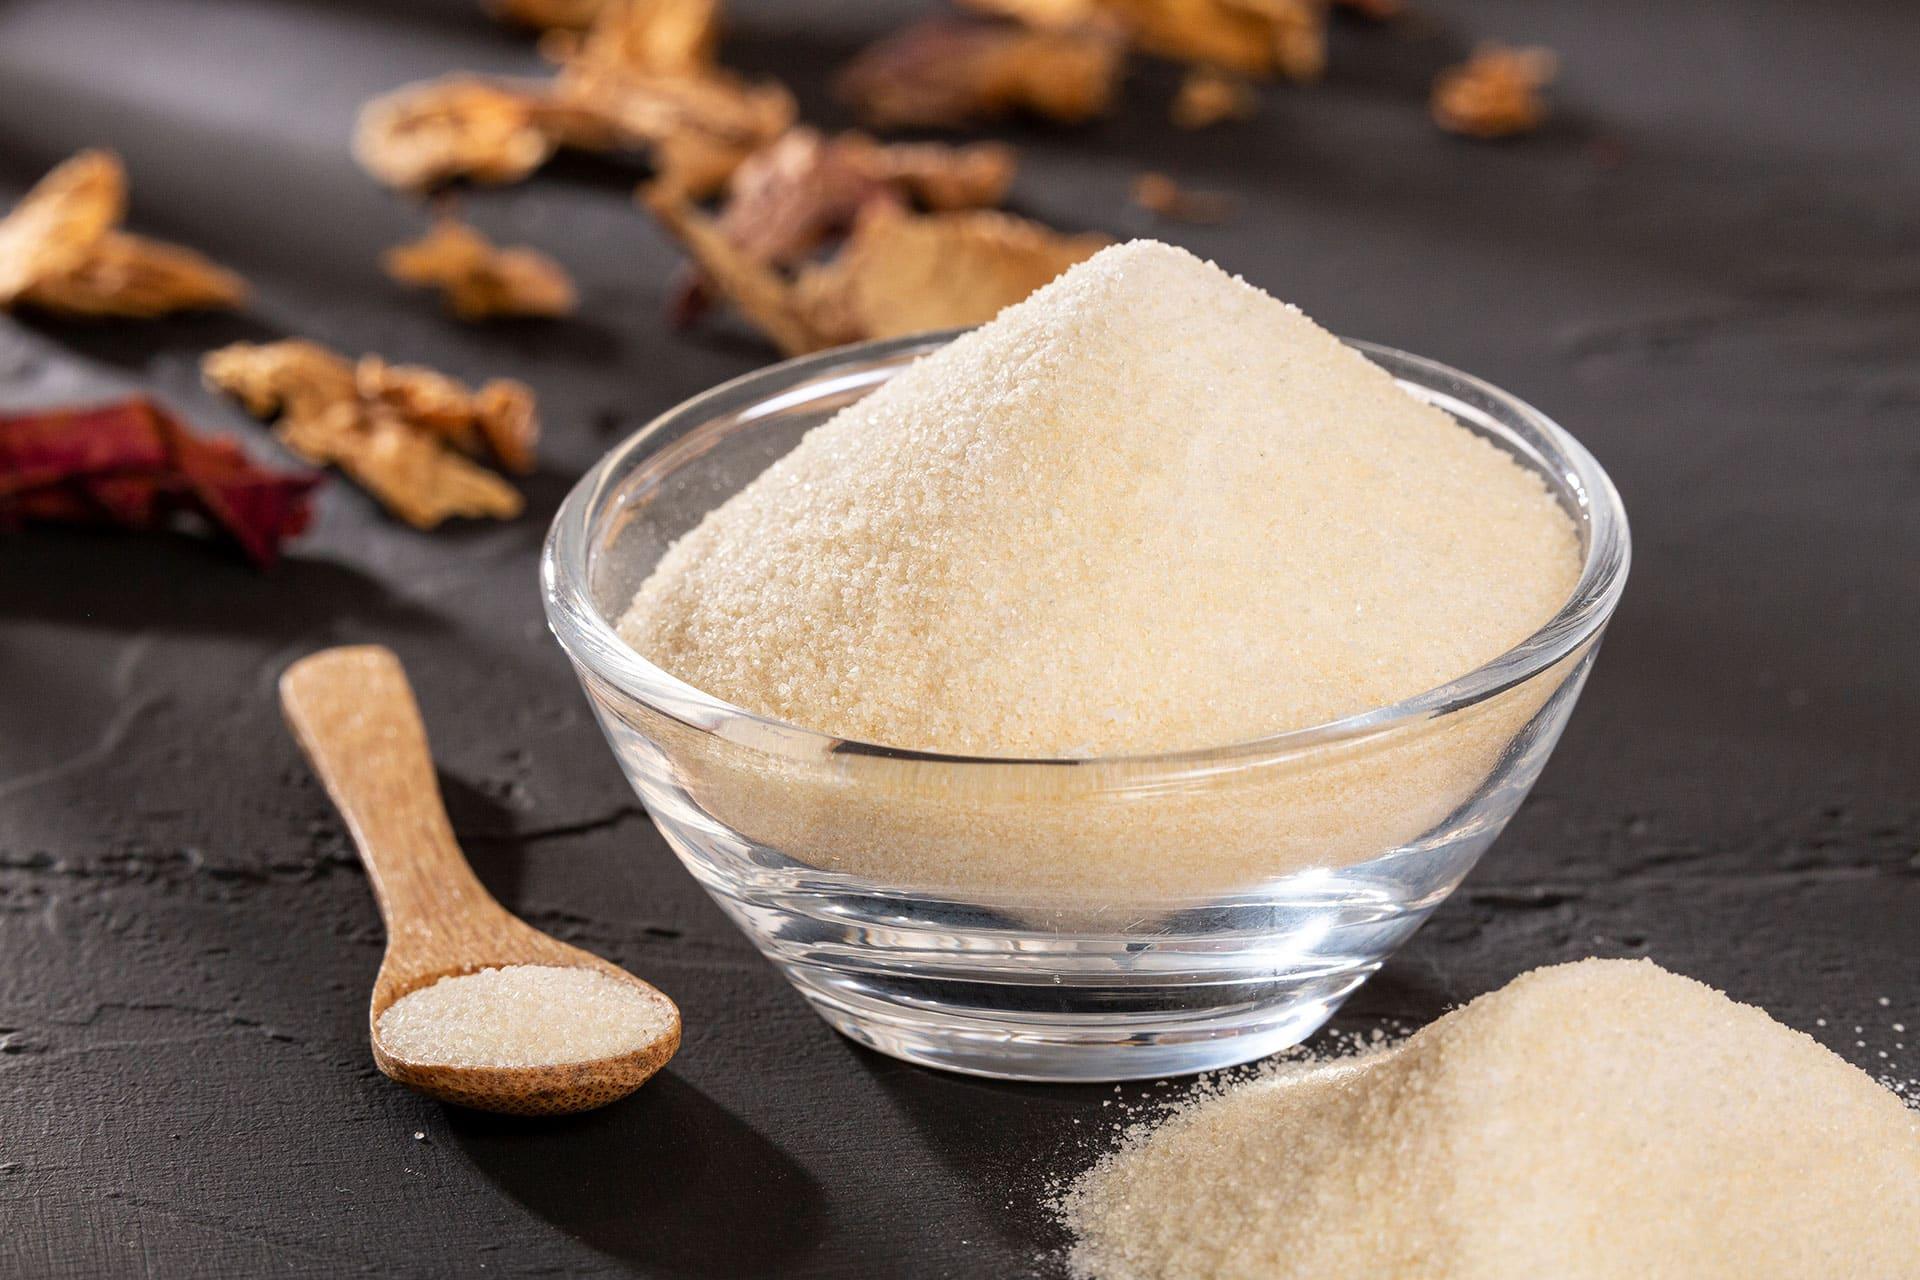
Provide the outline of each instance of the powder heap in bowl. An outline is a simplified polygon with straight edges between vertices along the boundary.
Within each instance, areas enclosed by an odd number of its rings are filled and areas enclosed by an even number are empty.
[[[672,1006],[634,984],[581,966],[510,965],[442,979],[399,998],[380,1015],[377,1028],[385,1050],[406,1062],[459,1067],[533,1067],[590,1061],[641,1051],[672,1027]]]
[[[1111,1280],[1404,1276],[1432,1280],[1807,1280],[1812,1277],[1904,1278],[1920,1275],[1920,1117],[1858,1069],[1762,1012],[1645,961],[1591,961],[1537,970],[1441,1019],[1396,1048],[1348,1062],[1292,1066],[1201,1100],[1135,1133],[1066,1195],[1063,1215],[1079,1239],[1071,1257],[1077,1274]]]
[[[903,747],[998,756],[1092,755],[1210,747],[1319,723],[1405,699],[1465,674],[1531,634],[1566,602],[1581,567],[1576,529],[1538,478],[1285,304],[1175,247],[1137,241],[1104,251],[838,413],[676,543],[640,587],[620,631],[639,652],[688,683],[752,711],[839,736]]]

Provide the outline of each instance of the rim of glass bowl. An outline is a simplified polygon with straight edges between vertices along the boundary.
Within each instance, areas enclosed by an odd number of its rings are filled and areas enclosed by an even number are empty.
[[[1538,409],[1483,380],[1433,360],[1367,341],[1342,339],[1443,409],[1470,420],[1496,418],[1539,470],[1556,473],[1586,516],[1589,538],[1581,575],[1563,608],[1526,639],[1470,673],[1402,701],[1316,725],[1253,739],[1177,751],[1060,757],[1008,757],[954,754],[861,742],[760,715],[696,688],[652,663],[622,640],[588,593],[588,558],[603,525],[645,493],[613,491],[662,436],[677,440],[676,429],[722,416],[778,411],[804,389],[811,400],[832,393],[831,371],[845,365],[852,385],[867,382],[875,370],[936,349],[966,330],[952,330],[849,345],[774,364],[723,383],[659,415],[615,447],[574,486],[558,510],[544,545],[540,570],[549,627],[573,660],[610,687],[689,727],[756,750],[816,760],[835,752],[956,765],[1076,767],[1123,765],[1130,774],[1190,771],[1252,756],[1267,758],[1354,739],[1456,713],[1523,683],[1578,650],[1602,630],[1622,594],[1631,558],[1629,529],[1620,497],[1602,467],[1574,437]],[[1461,396],[1477,397],[1493,410],[1479,409]],[[703,449],[674,461],[683,466]],[[1548,445],[1524,437],[1530,430]]]

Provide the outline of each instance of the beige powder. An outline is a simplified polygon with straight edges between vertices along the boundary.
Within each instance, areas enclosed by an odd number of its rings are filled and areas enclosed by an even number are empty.
[[[515,964],[444,979],[397,999],[378,1019],[379,1034],[386,1051],[408,1062],[463,1067],[544,1066],[589,1061],[638,1051],[652,1042],[673,1023],[671,1008],[633,985],[588,968]]]
[[[1070,755],[1193,748],[1249,739],[1392,703],[1458,677],[1525,638],[1566,601],[1580,568],[1576,531],[1538,479],[1288,306],[1174,247],[1138,241],[1106,250],[838,414],[671,548],[639,591],[620,630],[639,651],[689,683],[748,709],[833,734],[897,746],[992,755]]]
[[[1762,1012],[1647,962],[1594,960],[1534,971],[1448,1015],[1394,1049],[1345,1062],[1288,1066],[1201,1100],[1136,1132],[1067,1194],[1062,1212],[1078,1239],[1071,1256],[1077,1274],[1102,1280],[1290,1280],[1295,1277],[1388,1276],[1436,1280],[1807,1280],[1811,1277],[1906,1280],[1920,1275],[1920,1118],[1861,1071]]]

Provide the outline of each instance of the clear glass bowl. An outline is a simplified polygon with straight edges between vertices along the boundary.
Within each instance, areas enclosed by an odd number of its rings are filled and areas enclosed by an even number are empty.
[[[754,714],[705,694],[658,668],[619,639],[614,625],[665,548],[828,417],[952,335],[934,335],[855,346],[781,364],[727,383],[662,415],[616,448],[570,493],[552,527],[541,564],[546,609],[621,766],[681,862],[829,1023],[858,1042],[911,1061],[990,1077],[1101,1082],[1195,1072],[1260,1058],[1305,1038],[1430,915],[1495,839],[1531,787],[1564,726],[1624,584],[1630,556],[1627,523],[1615,490],[1590,454],[1546,416],[1486,383],[1421,357],[1355,342],[1403,384],[1536,471],[1579,525],[1586,562],[1572,599],[1527,641],[1452,683],[1390,707],[1255,741],[1152,756],[1023,760],[958,757],[848,741]]]

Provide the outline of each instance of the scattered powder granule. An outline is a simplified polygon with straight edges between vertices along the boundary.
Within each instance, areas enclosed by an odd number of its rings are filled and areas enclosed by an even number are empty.
[[[1395,1047],[1344,1062],[1287,1065],[1194,1101],[1159,1122],[1139,1127],[1062,1198],[1061,1215],[1077,1239],[1070,1259],[1077,1274],[1107,1280],[1391,1276],[1438,1280],[1807,1280],[1812,1277],[1908,1280],[1920,1275],[1920,1118],[1855,1067],[1758,1010],[1644,961],[1593,960],[1534,971],[1446,1016]]]
[[[465,1067],[545,1066],[594,1060],[637,1051],[653,1042],[672,1022],[671,1008],[628,983],[589,968],[515,964],[447,978],[403,996],[379,1016],[378,1031],[385,1051],[408,1062]]]
[[[1387,705],[1461,676],[1526,638],[1566,602],[1582,567],[1579,533],[1540,479],[1287,305],[1179,249],[1142,240],[1105,250],[836,414],[664,552],[619,625],[623,638],[667,672],[743,708],[821,732],[893,746],[1000,757],[1082,757],[1227,745]],[[888,881],[1099,901],[1206,891],[1296,869],[1364,860],[1419,836],[1470,795],[1579,657],[1462,716],[1406,728],[1303,765],[1247,770],[1203,787],[1088,796],[1090,777],[968,774],[964,782],[896,761],[843,757],[825,782],[774,758],[702,757],[708,744],[675,742],[694,798],[719,820],[801,860]]]

